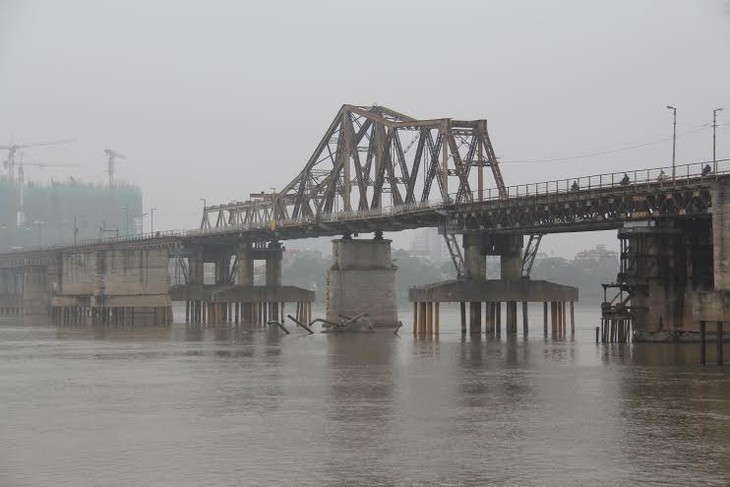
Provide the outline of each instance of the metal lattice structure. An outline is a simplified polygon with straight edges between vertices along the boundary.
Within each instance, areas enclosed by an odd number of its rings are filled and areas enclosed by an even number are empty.
[[[522,278],[529,279],[539,247],[543,234],[534,234],[529,237],[527,246],[525,248],[522,261]]]
[[[506,197],[505,186],[488,132],[486,120],[460,121],[447,118],[419,120],[382,106],[371,107],[343,105],[300,173],[277,194],[264,194],[245,202],[206,207],[200,228],[224,228],[228,226],[267,221],[314,221],[329,220],[341,213],[364,212],[390,207],[415,207],[437,201],[448,203],[463,203],[482,200],[485,188],[485,167],[491,175],[491,187],[496,188]],[[215,214],[213,225],[209,214]]]

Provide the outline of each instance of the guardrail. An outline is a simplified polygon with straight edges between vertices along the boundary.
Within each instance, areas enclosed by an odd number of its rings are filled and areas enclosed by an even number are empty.
[[[723,175],[730,174],[730,158],[715,161],[707,161],[688,163],[674,166],[674,176],[672,166],[628,171],[623,171],[586,176],[582,176],[536,183],[528,183],[506,187],[506,198],[557,194],[580,190],[621,188],[662,187],[671,188],[701,179],[711,180]],[[482,191],[482,201],[503,199],[495,187]],[[471,191],[472,201],[480,201],[478,191]]]
[[[461,201],[457,201],[458,193],[450,193],[449,201],[433,200],[426,202],[384,207],[376,209],[338,212],[322,216],[318,219],[307,218],[280,220],[273,221],[274,228],[288,228],[308,224],[359,220],[376,217],[391,216],[424,210],[446,208],[453,205],[547,195],[558,195],[583,190],[605,190],[613,188],[625,188],[638,189],[648,187],[673,188],[691,182],[714,179],[719,176],[730,174],[730,159],[721,159],[715,164],[711,161],[696,162],[676,165],[673,171],[671,166],[629,171],[622,171],[533,183],[508,186],[504,198],[496,187],[483,190],[480,197],[478,190],[470,192],[471,200],[462,197]],[[187,231],[188,236],[223,233],[271,228],[272,222],[241,225],[229,225],[222,227]]]

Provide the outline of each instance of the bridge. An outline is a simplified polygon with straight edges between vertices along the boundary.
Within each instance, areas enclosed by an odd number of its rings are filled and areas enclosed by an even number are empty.
[[[411,290],[417,335],[438,333],[438,307],[441,302],[462,303],[462,329],[466,332],[466,302],[469,306],[469,332],[481,333],[483,302],[488,334],[501,331],[501,303],[506,303],[506,333],[516,334],[517,302],[522,302],[525,334],[527,302],[542,302],[545,308],[545,332],[550,315],[554,333],[565,332],[566,304],[578,300],[577,289],[529,279],[530,269],[543,234],[617,229],[622,243],[621,267],[604,311],[618,322],[632,321],[634,339],[657,340],[693,339],[698,321],[722,319],[730,314],[725,293],[730,286],[724,230],[727,226],[726,188],[730,182],[730,160],[586,176],[507,187],[484,120],[416,119],[384,107],[343,105],[299,174],[278,193],[252,193],[247,200],[204,207],[199,229],[84,241],[74,244],[0,254],[0,313],[50,313],[56,323],[93,323],[162,322],[171,319],[170,300],[185,301],[187,321],[214,323],[257,323],[283,319],[285,302],[294,305],[297,320],[310,320],[314,292],[282,285],[281,264],[285,240],[337,235],[327,291],[327,319],[369,312],[376,325],[391,326],[397,322],[394,278],[396,270],[390,259],[390,243],[382,233],[433,226],[443,234],[457,271],[457,280]],[[487,278],[485,255],[500,256],[501,276]],[[266,261],[266,284],[254,286],[253,261]],[[204,264],[215,263],[215,284],[204,283]],[[170,283],[168,264],[174,262],[174,282]],[[373,232],[373,239],[356,238]]]

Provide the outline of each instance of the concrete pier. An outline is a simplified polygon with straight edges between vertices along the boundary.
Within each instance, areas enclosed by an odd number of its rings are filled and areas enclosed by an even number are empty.
[[[397,268],[391,261],[391,241],[380,238],[371,240],[346,238],[333,241],[333,263],[328,272],[326,298],[326,319],[338,323],[341,315],[352,317],[366,312],[374,327],[395,327],[398,322],[395,286],[395,275]]]
[[[144,249],[101,249],[63,253],[59,256],[57,264],[57,281],[53,283],[54,292],[50,300],[49,314],[52,322],[59,325],[84,324],[103,325],[146,324],[164,324],[172,322],[171,300],[168,293],[170,285],[168,266],[169,256],[167,248],[148,248]]]
[[[502,335],[502,302],[505,309],[505,332],[508,337],[516,336],[518,332],[518,303],[522,303],[522,333],[525,337],[529,334],[528,302],[545,302],[545,333],[547,337],[547,302],[554,302],[552,337],[565,337],[566,331],[558,320],[565,312],[558,313],[557,306],[559,302],[563,311],[567,302],[573,303],[578,300],[578,288],[541,281],[530,280],[522,277],[522,247],[523,237],[519,235],[500,235],[481,233],[463,234],[464,278],[409,289],[409,300],[413,302],[416,313],[414,320],[414,333],[418,336],[430,336],[428,317],[423,310],[430,310],[440,303],[447,302],[460,303],[461,333],[466,336],[468,320],[468,333],[473,336],[482,334],[482,320],[486,335],[497,337]],[[488,279],[486,273],[486,255],[500,256],[500,279]]]
[[[264,325],[270,321],[284,321],[287,313],[287,304],[299,321],[307,323],[311,322],[311,306],[315,299],[314,291],[282,285],[282,262],[284,247],[277,241],[270,242],[244,243],[237,247],[223,246],[203,248],[191,248],[187,253],[190,271],[187,283],[170,288],[170,296],[173,301],[184,301],[186,305],[186,323],[213,325]],[[265,284],[254,285],[254,262],[262,259],[265,263]],[[205,284],[202,273],[205,263],[214,263],[215,284]]]
[[[483,318],[485,334],[493,336],[500,336],[502,332],[502,303],[505,303],[505,333],[510,337],[518,334],[518,303],[522,302],[522,336],[527,336],[529,332],[529,323],[527,317],[528,303],[532,302],[545,303],[545,332],[547,337],[547,326],[548,322],[547,303],[550,302],[551,334],[554,338],[567,336],[567,303],[573,303],[578,300],[578,289],[545,281],[537,281],[522,279],[514,281],[508,280],[488,280],[478,281],[465,279],[449,281],[409,289],[409,300],[413,302],[417,314],[414,318],[414,335],[429,335],[426,312],[430,309],[438,309],[439,303],[469,303],[467,317],[467,306],[461,306],[461,315],[462,323],[469,322],[468,333],[472,335],[480,335]],[[574,333],[574,315],[572,315],[570,331]],[[463,326],[462,333],[466,334],[467,330]]]

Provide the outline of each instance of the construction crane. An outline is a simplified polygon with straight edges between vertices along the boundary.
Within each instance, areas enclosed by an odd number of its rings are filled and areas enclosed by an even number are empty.
[[[16,158],[19,154],[21,149],[31,148],[52,145],[59,145],[77,141],[77,139],[63,139],[61,140],[40,142],[36,143],[13,144],[5,145],[0,145],[0,150],[4,150],[8,151],[8,155],[7,159],[3,161],[3,167],[7,169],[8,173],[8,178],[11,183],[15,182],[15,178]]]
[[[24,163],[23,159],[23,155],[21,152],[17,162],[17,169],[19,192],[19,201],[17,211],[17,217],[16,224],[22,227],[25,223],[24,200],[25,175],[24,167],[29,166],[43,168],[60,168],[81,167],[80,165],[74,164],[57,164],[35,163]]]
[[[109,149],[104,149],[108,159],[108,170],[109,186],[111,190],[114,186],[114,180],[115,168],[117,159],[126,159],[126,156],[113,150]]]
[[[39,143],[20,144],[0,145],[0,150],[8,150],[8,155],[7,159],[3,161],[3,166],[8,170],[8,179],[10,183],[15,183],[15,171],[17,166],[19,189],[19,200],[17,210],[16,222],[17,226],[22,226],[25,224],[24,203],[24,172],[22,158],[21,149],[32,148],[44,146],[64,144],[76,141],[78,139],[63,139],[63,140],[39,142]]]

